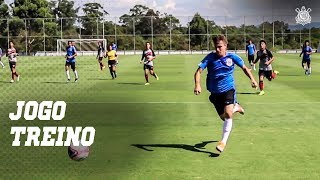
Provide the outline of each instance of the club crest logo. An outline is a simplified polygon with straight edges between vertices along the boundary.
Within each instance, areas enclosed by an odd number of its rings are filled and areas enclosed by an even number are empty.
[[[313,11],[310,8],[306,9],[305,6],[302,6],[301,10],[298,8],[295,9],[295,10],[298,14],[295,19],[297,24],[300,24],[304,26],[305,25],[311,23],[311,17],[309,13],[309,12]]]
[[[232,66],[233,64],[233,63],[232,59],[228,58],[226,60],[226,65],[228,66]]]

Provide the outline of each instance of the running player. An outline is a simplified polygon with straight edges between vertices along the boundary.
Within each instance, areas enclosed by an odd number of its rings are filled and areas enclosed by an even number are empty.
[[[233,73],[234,71],[235,65],[239,66],[248,77],[251,81],[251,87],[257,87],[257,83],[252,74],[250,69],[246,67],[242,59],[236,54],[227,52],[227,40],[224,35],[220,35],[213,38],[213,43],[214,43],[216,52],[213,52],[207,55],[200,63],[198,68],[195,73],[194,77],[195,83],[194,91],[195,95],[199,95],[202,91],[200,82],[201,74],[205,68],[208,68],[207,83],[207,89],[211,94],[209,99],[214,106],[220,118],[224,121],[223,126],[222,139],[215,148],[220,152],[224,151],[227,141],[232,129],[233,119],[232,121],[233,113],[238,112],[243,114],[244,110],[236,101],[236,97],[235,82]]]
[[[10,82],[12,83],[16,80],[17,81],[19,81],[20,77],[20,75],[16,72],[17,60],[17,55],[18,55],[16,50],[14,46],[14,44],[11,40],[9,43],[9,49],[7,50],[7,54],[9,62],[9,64],[11,72],[11,76],[12,78]]]
[[[264,40],[260,40],[260,49],[257,53],[257,56],[255,62],[254,60],[254,64],[258,62],[260,59],[259,68],[259,74],[258,72],[259,78],[259,85],[260,91],[259,95],[263,95],[265,94],[264,89],[264,77],[265,77],[270,81],[276,77],[276,75],[280,72],[276,71],[273,71],[271,63],[275,60],[273,59],[275,59],[273,55],[267,48],[266,41]]]
[[[253,66],[253,70],[256,70],[255,65],[253,62],[254,60],[254,55],[256,52],[256,48],[254,44],[253,44],[251,39],[250,41],[249,39],[248,44],[246,47],[246,54],[248,58],[249,63],[251,67],[251,70]]]
[[[107,49],[106,56],[108,59],[108,65],[110,73],[112,77],[112,79],[118,78],[117,77],[116,69],[117,57],[118,57],[115,50],[112,50],[112,45],[108,45]]]
[[[100,40],[98,43],[98,52],[97,57],[96,57],[100,65],[100,70],[102,70],[106,67],[105,66],[103,63],[103,59],[105,52],[105,48],[104,50],[103,44]]]
[[[150,42],[147,42],[144,50],[143,51],[140,63],[140,65],[143,61],[144,65],[143,67],[144,71],[145,79],[146,81],[145,85],[150,85],[148,76],[148,72],[158,80],[160,79],[154,71],[154,66],[153,61],[156,57],[154,52],[151,46]]]
[[[306,40],[304,43],[304,44],[302,48],[302,53],[301,51],[299,58],[303,53],[302,64],[302,68],[304,68],[305,72],[305,74],[310,76],[311,74],[311,57],[310,57],[312,53],[312,49],[309,45],[309,40]]]
[[[2,56],[4,55],[1,47],[0,48],[0,66],[1,64],[2,68],[6,68],[5,67],[2,61]]]
[[[68,41],[68,46],[66,47],[66,51],[67,53],[65,57],[66,59],[65,67],[67,78],[67,82],[70,82],[70,72],[69,74],[70,66],[73,71],[75,75],[75,82],[77,82],[79,77],[76,69],[76,61],[75,57],[77,56],[77,52],[75,47],[72,41]]]

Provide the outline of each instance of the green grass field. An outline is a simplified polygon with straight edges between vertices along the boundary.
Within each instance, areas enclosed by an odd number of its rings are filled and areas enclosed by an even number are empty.
[[[278,78],[271,82],[266,82],[265,96],[258,96],[248,80],[238,67],[235,73],[237,84],[237,98],[246,110],[245,116],[236,115],[233,130],[226,149],[220,156],[214,157],[216,141],[220,140],[222,123],[208,99],[209,93],[205,91],[205,79],[206,73],[202,75],[203,93],[199,96],[193,95],[193,74],[199,62],[205,55],[184,55],[158,56],[154,67],[160,78],[159,82],[150,76],[151,86],[144,86],[144,79],[142,67],[139,63],[140,56],[120,56],[120,63],[118,69],[118,79],[112,81],[108,72],[98,70],[98,64],[94,57],[78,57],[78,70],[80,78],[78,83],[65,83],[64,62],[63,58],[53,57],[20,57],[18,67],[21,78],[20,82],[10,84],[10,73],[8,67],[0,70],[0,111],[0,179],[247,179],[320,179],[320,130],[320,93],[320,55],[316,54],[312,56],[313,75],[305,76],[300,64],[301,60],[297,54],[276,55],[274,68],[280,72]],[[92,146],[89,158],[81,162],[71,161],[67,154],[67,147],[11,147],[14,136],[9,134],[12,126],[93,126],[96,130],[95,142]],[[18,100],[30,101],[61,100],[68,102],[66,116],[62,121],[27,121],[23,119],[13,122],[9,120],[8,113],[16,111],[16,104]]]

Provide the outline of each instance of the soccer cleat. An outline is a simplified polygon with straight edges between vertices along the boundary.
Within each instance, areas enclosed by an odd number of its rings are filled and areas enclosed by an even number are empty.
[[[78,78],[77,79],[76,77],[75,82],[78,82]]]
[[[148,83],[145,83],[146,86],[151,84],[147,82]]]
[[[68,79],[67,82],[68,84],[70,81],[70,79]]]
[[[274,73],[278,75],[279,73],[279,71],[275,71],[277,70],[273,71]]]
[[[10,83],[14,83],[14,80],[11,80]]]
[[[156,80],[159,80],[159,78],[157,74],[156,76]]]
[[[21,80],[20,79],[20,75],[17,76],[17,81]]]
[[[103,70],[107,67],[105,66],[103,66],[102,69]]]
[[[225,146],[226,146],[223,142],[219,141],[218,145],[216,146],[216,150],[220,152],[220,153],[224,151]]]
[[[262,90],[262,92],[261,90],[259,94],[260,96],[265,94],[266,93]]]
[[[256,71],[256,67],[254,65],[253,70]]]

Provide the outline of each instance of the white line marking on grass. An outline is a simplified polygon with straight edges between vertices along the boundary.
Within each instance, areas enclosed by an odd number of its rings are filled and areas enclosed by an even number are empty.
[[[66,103],[71,104],[212,104],[208,101],[198,102],[187,102],[179,101],[173,102],[175,101],[167,102],[155,101],[145,102],[141,101],[133,102],[135,101],[125,102],[127,101],[119,102],[79,102],[75,102],[69,101],[71,102],[66,101]],[[320,104],[320,101],[312,102],[301,102],[293,101],[291,102],[241,102],[241,104],[258,104],[256,105],[262,104],[260,105],[267,104],[306,104]],[[16,104],[16,102],[0,102],[0,104]]]

